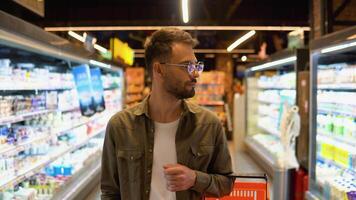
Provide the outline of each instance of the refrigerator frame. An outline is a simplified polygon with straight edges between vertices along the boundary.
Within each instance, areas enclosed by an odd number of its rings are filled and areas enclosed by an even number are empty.
[[[310,50],[310,98],[309,127],[310,131],[309,138],[309,173],[308,180],[309,184],[307,193],[306,194],[306,198],[312,200],[320,198],[323,198],[319,192],[317,192],[316,176],[315,172],[316,158],[316,147],[317,143],[316,138],[317,134],[316,129],[317,101],[317,81],[318,61],[320,57],[322,50],[327,48],[349,43],[351,42],[356,42],[356,26],[344,30],[327,35],[316,40],[311,41]],[[356,51],[356,45],[353,46],[333,51],[335,55],[335,53],[341,53],[353,49]]]

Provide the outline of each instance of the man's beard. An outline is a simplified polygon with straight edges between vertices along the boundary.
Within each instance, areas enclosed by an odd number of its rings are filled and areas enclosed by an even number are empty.
[[[191,90],[187,90],[186,88],[189,83],[194,82],[196,83],[196,79],[191,80],[193,81],[188,81],[182,86],[179,85],[181,84],[175,84],[171,83],[165,84],[165,87],[166,91],[174,96],[178,99],[183,99],[192,98],[195,94],[195,87],[191,87],[193,88]]]

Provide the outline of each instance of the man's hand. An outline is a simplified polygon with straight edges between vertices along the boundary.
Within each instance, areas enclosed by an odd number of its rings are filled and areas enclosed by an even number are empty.
[[[196,179],[196,175],[195,171],[183,165],[177,164],[168,164],[163,167],[166,180],[167,180],[167,189],[172,192],[181,191],[186,190],[194,186]]]

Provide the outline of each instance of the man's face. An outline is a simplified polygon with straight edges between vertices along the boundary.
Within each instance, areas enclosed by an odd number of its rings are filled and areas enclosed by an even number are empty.
[[[199,76],[198,72],[193,72],[192,75],[189,74],[186,67],[169,65],[165,64],[167,65],[163,65],[165,73],[163,73],[163,86],[166,90],[168,92],[174,96],[178,99],[184,99],[193,97],[195,94],[195,88],[197,80],[196,80]],[[184,43],[172,43],[172,54],[170,60],[167,61],[167,63],[176,64],[181,64],[196,63],[196,58],[192,46]]]

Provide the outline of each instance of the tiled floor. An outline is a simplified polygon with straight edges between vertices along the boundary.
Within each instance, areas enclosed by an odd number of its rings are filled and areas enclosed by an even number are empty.
[[[231,153],[233,165],[234,172],[238,174],[245,173],[263,173],[263,170],[259,167],[258,166],[246,152],[240,151],[235,150],[233,143],[229,143],[229,148]],[[93,191],[86,199],[87,200],[100,200],[100,189],[98,185]]]

